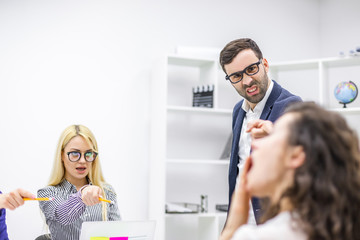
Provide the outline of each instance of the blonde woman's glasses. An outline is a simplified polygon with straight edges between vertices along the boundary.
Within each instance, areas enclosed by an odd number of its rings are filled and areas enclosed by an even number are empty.
[[[78,151],[70,151],[72,152],[67,152],[68,158],[71,162],[76,162],[80,160],[82,155],[82,153]],[[95,160],[98,154],[98,153],[93,151],[89,151],[84,153],[84,158],[87,162],[91,162]]]

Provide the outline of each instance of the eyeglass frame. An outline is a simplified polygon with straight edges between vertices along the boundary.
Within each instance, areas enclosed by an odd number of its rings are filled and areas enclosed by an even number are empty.
[[[71,162],[78,162],[81,158],[83,155],[80,151],[69,151],[71,152],[67,152],[68,160]],[[95,161],[98,155],[98,153],[94,151],[86,151],[85,153],[84,151],[84,160],[87,162],[91,162]],[[69,154],[70,155],[71,153],[75,153],[73,152],[78,153],[80,154],[79,158],[75,161],[70,160]],[[85,156],[86,153],[91,153],[95,154],[94,160],[90,161],[87,160]]]
[[[226,74],[225,79],[230,81],[233,84],[235,84],[242,81],[243,79],[244,74],[249,75],[247,76],[252,76],[258,73],[260,69],[259,65],[262,63],[262,58],[257,62],[253,63],[244,68],[244,70],[235,72],[229,75],[227,75]],[[246,73],[246,71],[249,67],[253,66],[256,65],[258,69],[256,73],[250,74]],[[235,82],[231,81],[230,77],[236,74],[242,74],[242,78],[238,81]]]

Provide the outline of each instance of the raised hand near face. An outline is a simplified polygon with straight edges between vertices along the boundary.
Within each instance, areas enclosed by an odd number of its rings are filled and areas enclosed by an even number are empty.
[[[246,181],[247,175],[251,166],[251,157],[248,157],[245,162],[244,167],[242,174],[238,176],[238,180],[233,194],[228,217],[225,227],[220,237],[220,240],[226,240],[231,239],[232,236],[237,229],[248,222],[249,213],[250,195],[246,188]]]

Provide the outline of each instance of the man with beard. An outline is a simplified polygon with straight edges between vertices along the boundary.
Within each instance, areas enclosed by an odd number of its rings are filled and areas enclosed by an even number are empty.
[[[292,94],[277,83],[268,77],[269,65],[267,61],[263,56],[261,51],[257,45],[252,39],[246,38],[230,41],[220,53],[220,64],[227,78],[235,89],[244,99],[236,104],[233,111],[232,130],[233,135],[229,171],[229,208],[231,203],[231,199],[236,183],[237,175],[241,173],[246,158],[250,155],[251,147],[251,138],[256,138],[267,135],[267,125],[262,122],[256,122],[257,119],[267,120],[273,122],[278,118],[289,103],[301,101],[301,98]],[[251,201],[252,205],[253,213],[250,209],[249,218],[249,223],[259,223],[262,212],[259,199],[253,197]]]

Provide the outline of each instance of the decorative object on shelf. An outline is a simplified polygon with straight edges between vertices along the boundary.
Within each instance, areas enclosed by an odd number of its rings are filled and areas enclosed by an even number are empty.
[[[223,151],[220,157],[221,160],[230,160],[231,149],[232,139],[232,132],[231,132],[224,147]]]
[[[360,56],[360,47],[356,47],[355,50],[350,50],[349,53],[350,56]]]
[[[358,94],[358,89],[355,83],[351,81],[347,82],[342,82],[336,85],[334,92],[335,98],[340,102],[338,103],[343,104],[343,108],[346,108],[346,104],[348,104],[354,101],[356,98]]]
[[[208,85],[206,86],[198,86],[193,88],[193,107],[203,107],[212,108],[213,106],[213,101],[214,85]]]
[[[165,213],[183,214],[192,213],[199,213],[200,209],[200,205],[199,204],[189,203],[166,203],[165,208]]]
[[[356,47],[354,51],[353,49],[349,50],[349,56],[360,56],[360,47]],[[344,57],[346,56],[344,52],[342,51],[340,51],[339,54],[340,57]]]
[[[228,204],[216,204],[215,209],[216,207],[216,210],[223,212],[227,212],[228,210]]]
[[[206,195],[201,195],[201,199],[200,212],[203,213],[207,213],[208,211],[208,196]]]

